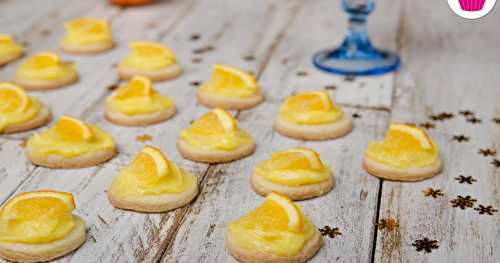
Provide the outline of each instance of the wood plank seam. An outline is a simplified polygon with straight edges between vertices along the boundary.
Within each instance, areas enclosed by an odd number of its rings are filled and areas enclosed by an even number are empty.
[[[206,170],[203,174],[199,184],[200,191],[196,198],[187,206],[182,208],[181,216],[180,214],[178,221],[176,220],[173,225],[175,229],[169,230],[169,234],[165,240],[166,245],[164,250],[159,257],[155,257],[156,262],[162,262],[168,254],[169,255],[173,245],[173,240],[175,240],[176,235],[185,220],[186,216],[192,208],[192,204],[196,202],[203,193],[203,184],[207,178],[213,174],[218,174],[219,167],[223,167],[229,164],[210,164]],[[270,46],[267,51],[263,61],[260,65],[256,75],[256,79],[258,80],[266,68],[268,64],[271,59],[273,52],[283,38],[287,30],[293,22],[299,10],[302,5],[302,1],[301,3],[293,7],[286,27],[284,27]],[[241,111],[237,111],[234,116],[236,120],[240,115]],[[172,233],[172,235],[170,235],[170,230]]]

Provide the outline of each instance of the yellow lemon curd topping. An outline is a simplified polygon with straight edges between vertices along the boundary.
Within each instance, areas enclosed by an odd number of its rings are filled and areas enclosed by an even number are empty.
[[[23,47],[20,45],[14,42],[12,38],[8,35],[0,34],[0,60],[4,60],[9,58],[18,57],[23,51]]]
[[[10,125],[23,123],[35,117],[39,113],[41,106],[37,99],[33,97],[28,96],[24,90],[18,86],[13,84],[4,82],[0,84],[0,133],[8,126]]]
[[[303,125],[313,125],[333,123],[342,117],[344,113],[340,108],[334,105],[332,99],[326,91],[310,91],[306,92],[302,92],[288,97],[281,106],[279,116],[283,119],[290,122]]]
[[[370,143],[364,154],[371,159],[399,168],[421,167],[431,165],[439,158],[439,149],[423,129],[411,125],[392,123],[387,132],[384,140]]]
[[[300,252],[304,245],[315,233],[315,227],[306,216],[302,214],[298,206],[287,197],[276,193],[271,193],[265,200],[263,204],[255,210],[245,215],[239,219],[229,224],[228,229],[228,234],[236,243],[241,248],[246,250],[274,254],[281,256],[292,256],[296,255]]]
[[[120,66],[142,70],[147,71],[155,71],[166,67],[176,63],[176,57],[173,51],[159,43],[142,41],[140,42],[132,42],[130,45],[131,53],[120,62]]]
[[[23,63],[19,67],[16,72],[16,77],[21,79],[34,80],[57,80],[62,79],[71,74],[76,74],[76,70],[73,63],[67,62],[62,62],[58,55],[48,52],[43,52],[35,55],[29,58]]]
[[[310,149],[304,148],[294,148],[287,150],[273,153],[271,159],[263,161],[257,164],[254,172],[259,175],[275,183],[290,186],[298,186],[312,184],[316,184],[328,180],[332,175],[331,169],[327,166],[325,166],[319,157],[318,153]]]
[[[120,174],[114,180],[111,187],[115,193],[125,196],[136,195],[134,196],[168,194],[174,194],[183,192],[190,188],[194,187],[197,182],[195,177],[179,167],[174,163],[166,158],[160,149],[150,146],[146,146],[134,159],[128,166],[121,170]]]
[[[76,119],[66,116],[62,116],[56,125],[49,129],[40,133],[36,133],[28,140],[27,145],[33,155],[45,156],[51,154],[64,156],[65,157],[74,157],[89,153],[101,151],[114,148],[114,141],[106,132],[95,126],[86,124]]]
[[[70,45],[81,46],[112,43],[112,38],[111,31],[107,22],[103,20],[92,18],[79,18],[66,22],[64,25],[66,29],[66,34],[61,41],[64,44]]]
[[[190,127],[181,131],[180,138],[185,140],[195,147],[208,150],[215,150],[230,151],[244,144],[252,143],[252,137],[245,131],[237,127],[236,121],[227,111],[217,108],[212,111],[205,114],[200,118],[192,123]]]
[[[213,68],[211,79],[204,83],[201,87],[201,91],[217,95],[224,97],[231,97],[242,98],[250,96],[255,94],[259,89],[255,77],[241,70],[227,66],[223,65],[216,64]]]
[[[68,235],[75,225],[74,219],[72,213],[75,208],[73,196],[71,193],[58,192],[47,190],[23,193],[16,196],[7,202],[0,211],[0,241],[7,242],[37,244],[47,243],[64,238]]]
[[[110,96],[107,98],[106,103],[107,107],[112,111],[119,112],[128,115],[134,115],[155,113],[164,109],[174,107],[174,102],[169,98],[160,94],[154,90],[150,79],[144,77],[134,76],[129,82],[122,86]]]

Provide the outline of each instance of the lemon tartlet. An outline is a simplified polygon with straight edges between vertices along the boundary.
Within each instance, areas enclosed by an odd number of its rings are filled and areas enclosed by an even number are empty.
[[[18,68],[15,74],[14,82],[26,89],[31,90],[43,90],[59,88],[73,83],[77,81],[78,77],[74,64],[70,62],[64,62],[57,54],[48,52],[41,52],[25,60]]]
[[[165,212],[185,205],[191,201],[198,193],[197,182],[196,177],[166,158],[160,149],[150,146],[146,146],[141,151],[128,166],[121,170],[118,176],[115,177],[108,191],[108,198],[113,206],[118,208],[143,212]]]
[[[7,64],[19,58],[23,55],[23,47],[19,44],[15,43],[11,36],[3,34],[0,34],[0,66],[6,65]]]
[[[144,41],[132,42],[129,46],[132,52],[120,62],[118,66],[118,75],[123,79],[129,79],[137,75],[147,77],[154,81],[162,81],[174,78],[178,76],[182,73],[182,69],[177,62],[176,56],[172,50],[160,43]]]
[[[226,236],[226,248],[231,255],[241,262],[267,262],[272,263],[277,262],[284,263],[291,262],[298,263],[305,262],[314,256],[323,244],[322,236],[310,220],[303,214],[298,206],[287,197],[276,193],[271,193],[266,198],[260,207],[229,224]]]
[[[39,262],[51,260],[65,255],[78,248],[85,242],[86,238],[85,221],[78,216],[72,213],[76,207],[72,193],[59,192],[48,190],[41,190],[39,191],[21,193],[15,196],[4,204],[0,211],[0,256],[7,260],[17,262]]]
[[[117,154],[115,143],[111,136],[101,129],[96,126],[87,124],[79,120],[66,116],[62,116],[56,124],[49,129],[39,133],[35,133],[28,139],[26,150],[28,158],[37,165],[53,168],[79,168],[92,166],[107,161]]]
[[[211,163],[219,163],[232,161],[240,159],[253,153],[256,147],[252,137],[245,131],[238,127],[236,120],[227,111],[217,108],[200,117],[199,119],[194,121],[189,128],[184,129],[180,133],[177,145],[179,151],[184,158],[195,161]]]
[[[320,158],[318,153],[308,148],[294,148],[273,153],[270,159],[262,161],[256,164],[251,178],[251,184],[254,191],[261,195],[266,196],[272,192],[276,192],[285,195],[294,200],[303,200],[323,195],[329,192],[335,186],[335,179],[331,168],[325,165]]]
[[[442,168],[442,162],[438,147],[423,129],[410,125],[405,124],[391,123],[383,141],[372,142],[368,146],[365,152],[363,165],[366,171],[375,176],[390,180],[407,181],[416,181],[425,179],[439,174]]]
[[[204,83],[197,92],[197,99],[200,104],[212,108],[232,109],[241,110],[251,108],[262,102],[264,98],[261,89],[257,83],[255,77],[241,70],[224,65],[216,64],[213,68],[211,79]]]
[[[37,98],[30,96],[21,88],[15,84],[4,82],[0,82],[0,108],[0,133],[12,133],[29,130],[42,126],[50,122],[52,115],[49,107],[39,102]]]
[[[275,130],[285,136],[297,139],[308,140],[326,140],[341,137],[349,133],[352,129],[352,120],[344,113],[342,109],[334,104],[329,94],[325,91],[308,91],[298,93],[287,98],[283,103],[280,108],[279,114],[274,124]]]
[[[61,39],[59,44],[62,50],[68,53],[77,54],[88,54],[99,53],[111,49],[114,45],[110,27],[107,21],[94,18],[79,18],[66,22],[64,25],[66,32],[65,36]]]
[[[127,83],[121,86],[106,99],[106,111],[105,115],[107,119],[116,124],[128,126],[145,126],[165,121],[171,118],[176,112],[176,108],[172,99],[155,91],[152,85],[151,80],[145,77],[135,76]]]

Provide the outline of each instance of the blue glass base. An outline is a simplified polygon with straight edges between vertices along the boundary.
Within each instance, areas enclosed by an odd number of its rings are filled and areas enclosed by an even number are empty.
[[[330,73],[345,75],[355,75],[360,76],[375,75],[379,75],[398,70],[400,66],[400,60],[398,54],[388,51],[380,51],[369,46],[365,49],[356,48],[353,50],[343,45],[337,49],[320,51],[314,55],[313,60],[314,65],[320,69]]]

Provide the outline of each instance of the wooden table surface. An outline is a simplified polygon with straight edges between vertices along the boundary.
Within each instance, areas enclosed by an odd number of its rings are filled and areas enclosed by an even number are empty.
[[[31,93],[52,107],[55,117],[68,114],[98,125],[111,133],[119,144],[120,154],[109,162],[92,168],[72,170],[57,170],[34,166],[26,158],[22,145],[31,132],[0,136],[0,203],[17,193],[44,188],[73,192],[77,201],[77,213],[88,222],[88,240],[79,250],[59,260],[65,262],[234,262],[223,246],[227,224],[260,204],[263,199],[250,189],[249,179],[254,163],[267,157],[271,152],[294,146],[308,146],[318,151],[325,162],[332,166],[337,180],[337,186],[326,196],[299,203],[317,226],[338,227],[342,234],[333,238],[325,237],[325,245],[311,262],[500,262],[500,213],[480,213],[479,205],[500,209],[500,169],[494,160],[500,156],[482,156],[480,149],[500,150],[500,51],[499,10],[478,21],[468,21],[455,16],[444,1],[378,0],[376,12],[370,17],[370,33],[377,46],[395,49],[402,56],[403,67],[397,74],[374,78],[344,78],[318,72],[311,64],[311,55],[320,49],[338,44],[345,33],[346,19],[338,0],[259,0],[245,1],[223,0],[166,0],[142,8],[120,8],[109,6],[105,0],[0,0],[0,32],[12,34],[27,47],[28,55],[40,51],[57,50],[58,39],[64,34],[63,22],[81,15],[108,19],[112,24],[117,48],[98,56],[63,56],[76,62],[81,79],[77,84],[59,90]],[[255,73],[264,90],[266,102],[253,109],[235,113],[240,125],[253,135],[258,145],[256,152],[250,157],[229,164],[207,165],[182,159],[175,147],[178,131],[208,110],[195,102],[196,82],[207,80],[213,63],[227,63]],[[116,64],[128,51],[127,42],[142,39],[162,41],[175,51],[185,71],[181,78],[154,86],[175,99],[179,112],[174,118],[165,123],[144,128],[124,128],[108,123],[103,116],[104,98],[110,94],[109,87],[117,84]],[[106,199],[106,190],[119,168],[126,164],[145,145],[135,137],[148,134],[153,139],[145,143],[161,147],[171,159],[197,174],[201,192],[190,205],[162,214],[141,214],[114,209]],[[428,131],[440,147],[444,161],[444,171],[438,176],[421,182],[405,183],[381,180],[367,174],[361,167],[363,152],[369,141],[382,138],[390,121],[428,124]],[[328,89],[348,114],[356,114],[354,131],[345,138],[324,142],[306,142],[284,138],[272,130],[272,122],[283,99],[296,90]],[[4,81],[12,78],[19,61],[0,68],[0,80]],[[470,195],[476,201],[471,208],[453,207],[452,200]],[[426,238],[437,241],[438,248],[414,246],[415,242]],[[473,122],[458,112],[470,110],[480,122]],[[423,193],[429,188],[442,191],[434,198]],[[383,219],[400,226],[384,228]],[[472,176],[471,184],[454,178]],[[452,138],[465,135],[470,140],[460,142]],[[452,118],[440,118],[440,113],[453,113]]]

